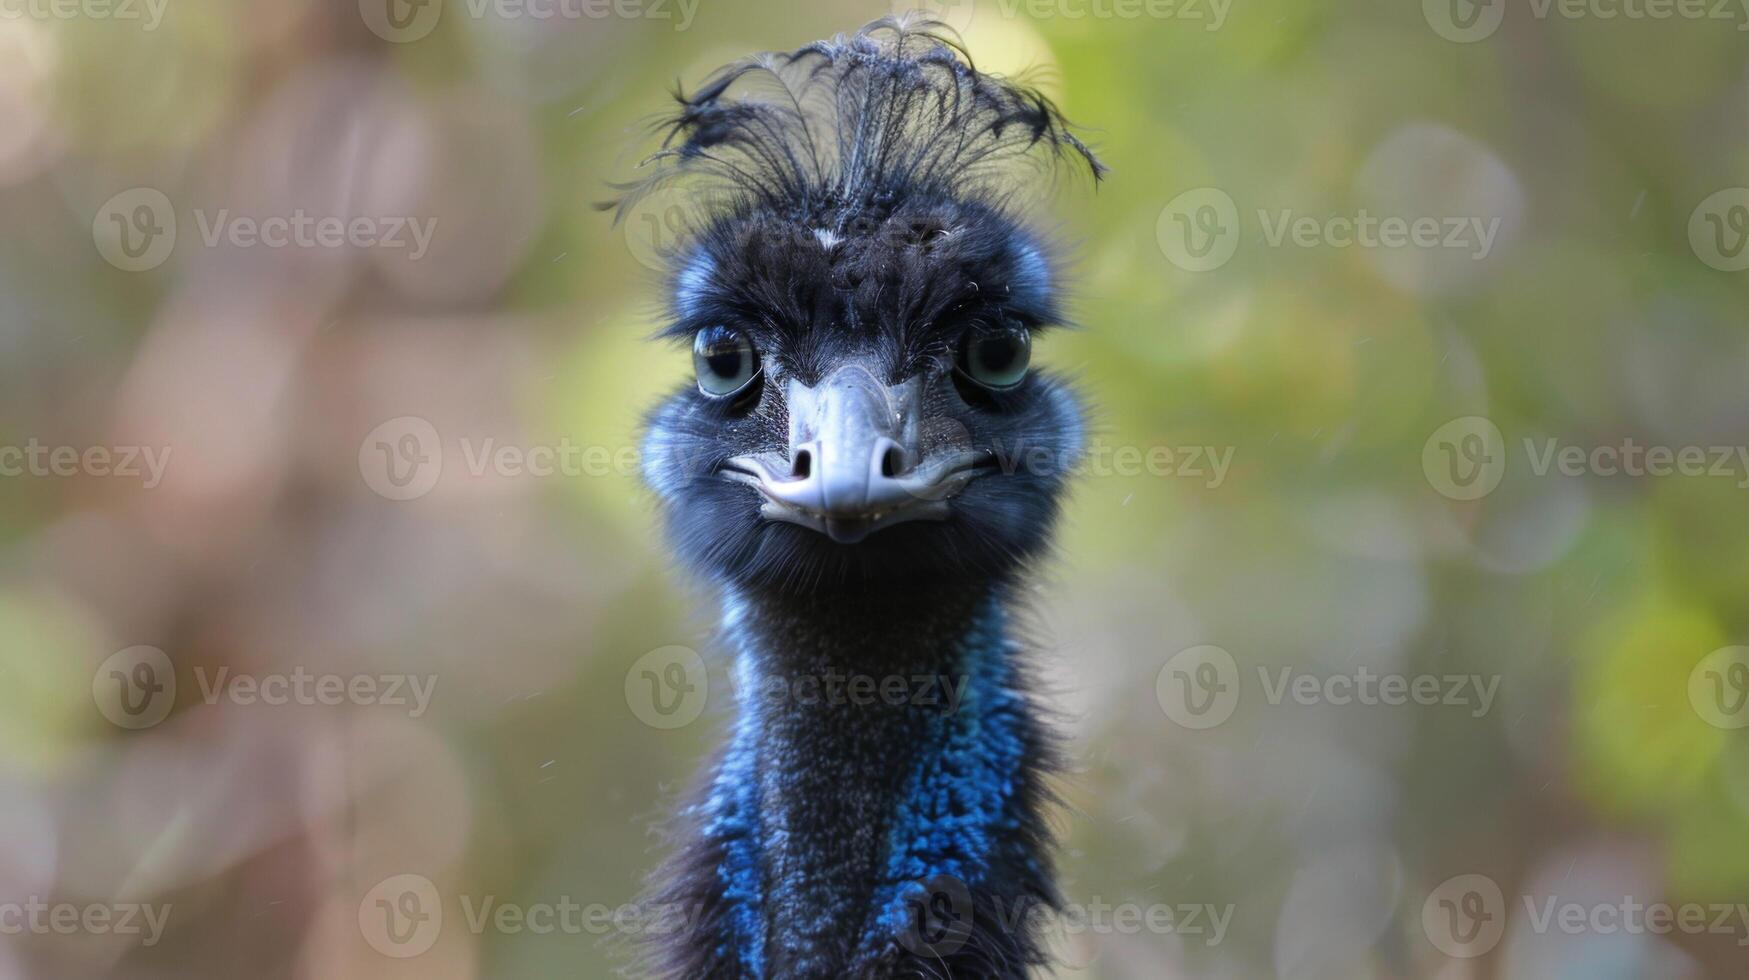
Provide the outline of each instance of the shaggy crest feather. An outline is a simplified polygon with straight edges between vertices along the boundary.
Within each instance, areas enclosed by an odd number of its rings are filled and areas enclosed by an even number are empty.
[[[1012,166],[1029,160],[1053,163],[1066,155],[1081,160],[1097,182],[1106,170],[1046,95],[1023,83],[980,72],[950,28],[929,19],[887,17],[849,34],[810,44],[790,53],[763,53],[724,68],[693,94],[677,93],[678,112],[657,124],[662,148],[644,163],[657,168],[647,178],[618,187],[627,192],[615,205],[620,217],[643,195],[670,182],[692,178],[724,210],[764,209],[796,221],[825,222],[868,211],[880,217],[902,199],[954,198],[963,201],[999,195],[1011,182]]]

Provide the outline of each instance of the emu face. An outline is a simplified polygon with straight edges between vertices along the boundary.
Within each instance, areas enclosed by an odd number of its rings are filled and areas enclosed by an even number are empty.
[[[646,442],[646,476],[659,495],[684,558],[727,582],[799,590],[1003,575],[1041,550],[1054,518],[1064,474],[1080,444],[1081,416],[1067,387],[1030,362],[1033,334],[1059,319],[1048,266],[1040,246],[1000,211],[980,203],[940,199],[904,203],[885,212],[792,217],[746,207],[718,218],[680,263],[673,279],[671,336],[692,348],[695,377],[652,415]]]
[[[656,126],[662,137],[646,178],[626,186],[619,210],[657,186],[696,191],[695,231],[672,271],[667,334],[693,350],[696,379],[650,416],[644,474],[661,499],[677,549],[694,566],[726,583],[799,592],[888,585],[925,586],[948,577],[1003,578],[1045,547],[1066,468],[1080,444],[1080,416],[1066,388],[1030,364],[1032,336],[1060,319],[1046,250],[1019,220],[1016,203],[1058,158],[1078,158],[1097,180],[1104,168],[1044,95],[1023,84],[979,72],[958,42],[933,22],[890,18],[787,54],[767,53],[727,66]]]

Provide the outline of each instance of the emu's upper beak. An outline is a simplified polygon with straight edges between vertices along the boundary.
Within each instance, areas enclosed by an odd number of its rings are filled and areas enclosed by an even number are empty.
[[[813,388],[791,378],[786,388],[790,420],[789,452],[769,452],[736,457],[723,464],[724,476],[756,487],[766,498],[761,512],[766,519],[792,522],[822,532],[841,544],[855,543],[874,531],[910,520],[944,520],[950,511],[947,501],[980,472],[985,455],[956,448],[924,462],[920,434],[920,382],[916,377],[889,387],[860,363],[841,366]]]

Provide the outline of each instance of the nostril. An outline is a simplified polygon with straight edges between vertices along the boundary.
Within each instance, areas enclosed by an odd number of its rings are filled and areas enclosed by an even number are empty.
[[[811,474],[811,452],[807,449],[799,449],[794,453],[792,463],[792,474],[794,478],[805,479]]]
[[[904,452],[896,445],[889,445],[882,454],[880,472],[883,477],[892,478],[899,476],[906,469]]]

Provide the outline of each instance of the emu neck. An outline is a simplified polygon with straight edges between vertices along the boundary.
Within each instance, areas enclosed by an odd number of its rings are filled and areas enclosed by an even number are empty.
[[[737,681],[740,714],[730,751],[718,779],[718,828],[728,839],[723,876],[735,918],[741,958],[755,976],[824,977],[848,976],[890,943],[902,919],[902,891],[908,883],[946,874],[974,883],[1020,826],[1011,800],[1024,760],[1023,715],[998,590],[990,587],[962,587],[925,593],[826,597],[730,596],[724,626],[738,648]]]

